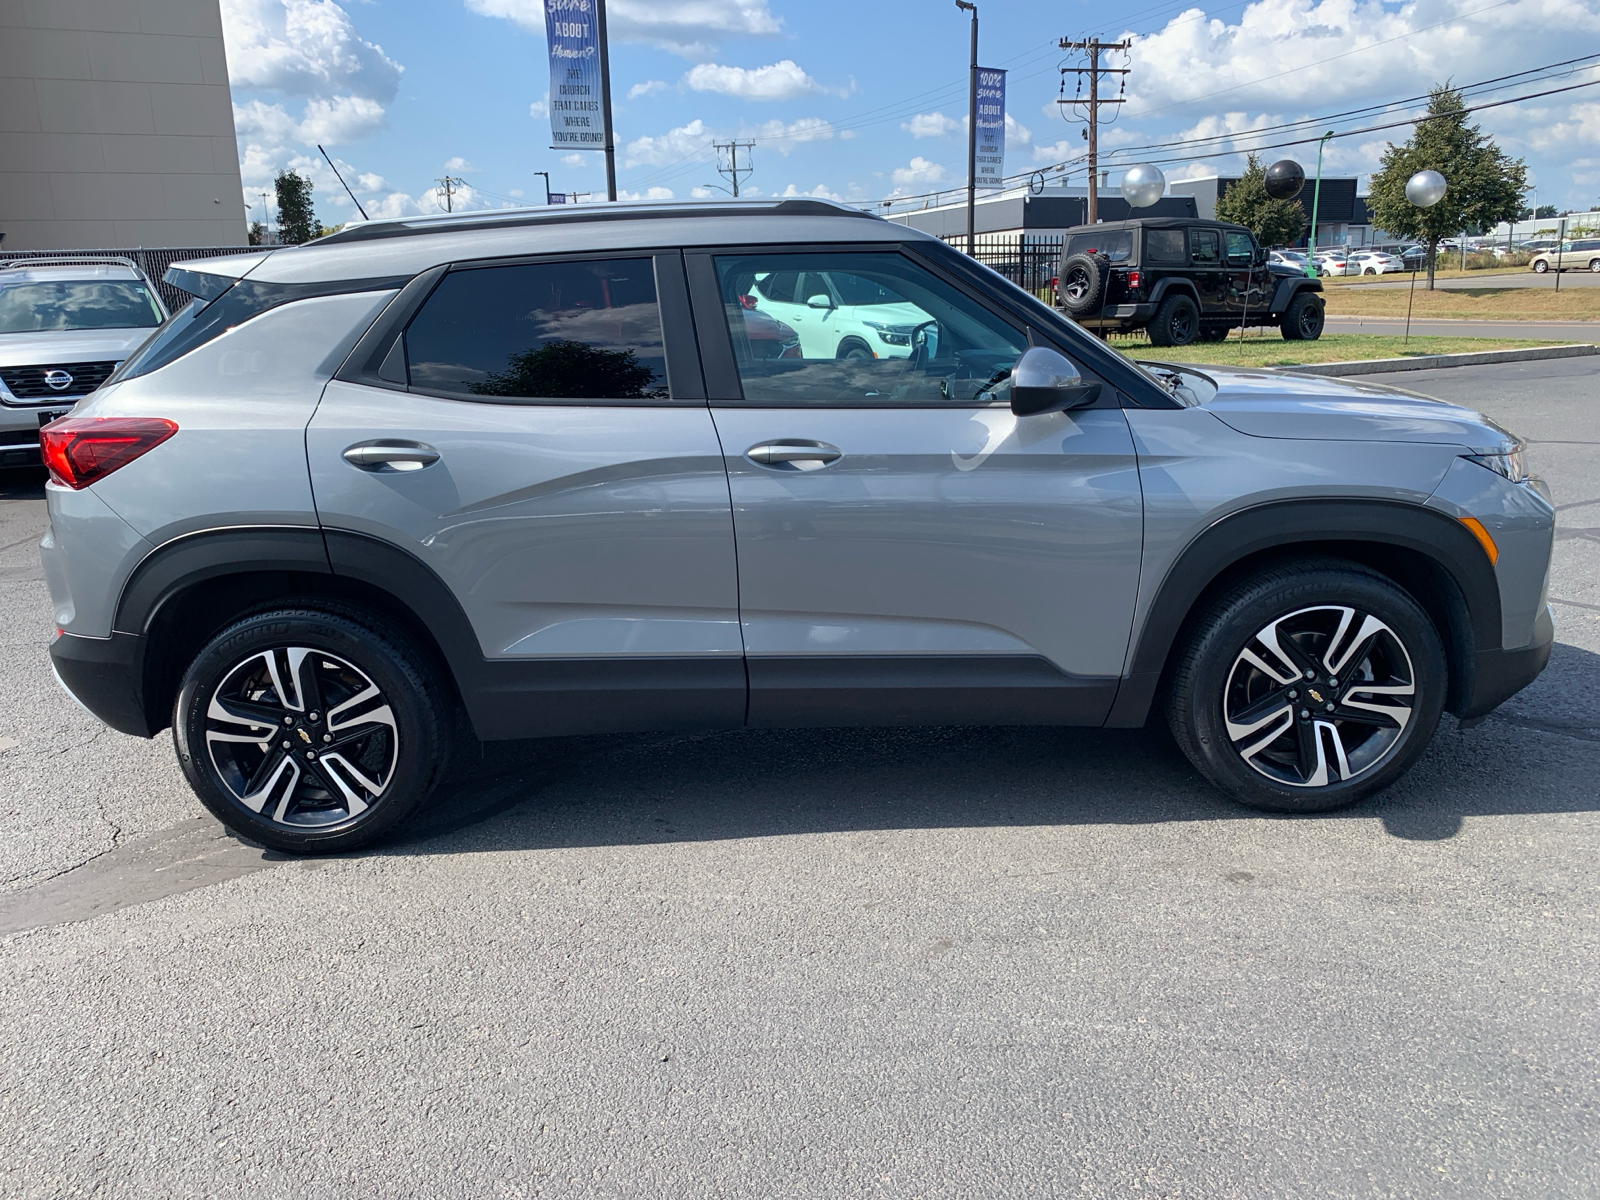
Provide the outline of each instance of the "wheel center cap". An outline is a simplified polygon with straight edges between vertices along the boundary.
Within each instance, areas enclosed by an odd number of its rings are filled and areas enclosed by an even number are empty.
[[[1324,703],[1324,696],[1316,690],[1308,687],[1306,690],[1309,697],[1316,703]]]

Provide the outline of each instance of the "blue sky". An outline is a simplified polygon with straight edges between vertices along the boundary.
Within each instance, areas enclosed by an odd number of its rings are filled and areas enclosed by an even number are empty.
[[[811,0],[610,0],[619,184],[625,194],[689,198],[718,183],[711,141],[757,139],[746,194],[818,194],[865,204],[964,184],[967,19],[950,0]],[[1445,79],[1467,84],[1600,49],[1600,0],[1371,0],[1271,0],[1213,5],[995,2],[981,4],[981,63],[1009,69],[1007,172],[1021,172],[1082,155],[1081,120],[1057,107],[1061,37],[1133,35],[1127,105],[1103,142],[1133,161],[1160,157],[1170,178],[1236,169],[1252,130],[1410,97]],[[291,165],[314,176],[319,216],[334,224],[355,213],[311,143],[323,142],[374,217],[438,210],[437,176],[466,179],[457,209],[543,201],[543,170],[557,190],[604,193],[602,156],[551,151],[544,105],[548,84],[540,0],[222,0],[247,201],[255,202],[277,168]],[[1508,152],[1528,158],[1540,202],[1583,209],[1600,202],[1600,86],[1488,111],[1478,118]],[[1403,129],[1331,142],[1328,171],[1364,175]],[[1575,73],[1495,90],[1486,101],[1600,79],[1600,71],[1585,63]],[[1139,152],[1135,147],[1202,137],[1216,139],[1203,146]],[[1402,114],[1334,119],[1327,127],[1351,130]]]

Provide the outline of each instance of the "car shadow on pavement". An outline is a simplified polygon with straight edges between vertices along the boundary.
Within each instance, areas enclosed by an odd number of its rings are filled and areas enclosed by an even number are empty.
[[[730,839],[913,828],[1157,823],[1248,819],[1325,821],[1378,818],[1394,838],[1423,841],[1453,838],[1467,817],[1600,810],[1600,701],[1600,655],[1560,644],[1545,675],[1483,723],[1465,731],[1447,716],[1428,752],[1411,773],[1385,793],[1339,813],[1282,817],[1241,808],[1210,787],[1185,759],[1160,723],[1136,730],[1005,727],[782,730],[679,735],[619,735],[486,745],[458,767],[428,809],[373,854],[427,854]]]
[[[42,467],[0,468],[0,500],[42,500],[45,496],[44,486],[48,475]]]

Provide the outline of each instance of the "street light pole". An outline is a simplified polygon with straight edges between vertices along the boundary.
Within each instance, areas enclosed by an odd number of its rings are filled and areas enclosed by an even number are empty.
[[[1309,277],[1316,278],[1318,274],[1314,257],[1320,196],[1320,187],[1324,150],[1326,141],[1335,135],[1333,131],[1329,131],[1319,140],[1315,190],[1313,200],[1313,210],[1308,241],[1308,258],[1306,272]]]
[[[968,172],[966,225],[967,235],[967,252],[970,257],[975,255],[975,173],[978,72],[978,12],[977,5],[966,0],[954,0],[958,9],[971,12],[969,74],[968,152],[967,157]]]
[[[548,172],[540,171],[535,171],[534,175],[543,177],[546,196],[546,206],[551,205],[550,177]]]

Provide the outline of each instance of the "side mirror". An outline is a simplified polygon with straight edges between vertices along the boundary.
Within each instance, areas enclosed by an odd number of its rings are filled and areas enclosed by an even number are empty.
[[[1265,265],[1269,260],[1269,253],[1265,248],[1257,247],[1255,251],[1254,261],[1256,265]]]
[[[1104,385],[1097,382],[1085,384],[1076,366],[1057,351],[1044,347],[1035,346],[1028,349],[1017,360],[1011,371],[1011,406],[1013,413],[1019,416],[1037,415],[1082,408],[1094,403],[1100,395]]]
[[[831,298],[825,294],[817,294],[809,297],[807,301],[807,306],[813,309],[831,309],[835,307]]]

